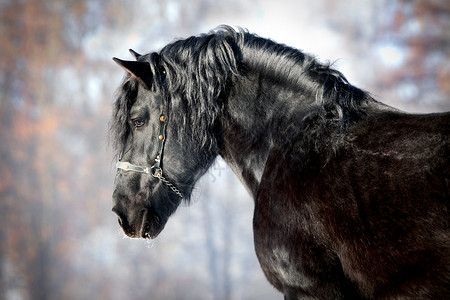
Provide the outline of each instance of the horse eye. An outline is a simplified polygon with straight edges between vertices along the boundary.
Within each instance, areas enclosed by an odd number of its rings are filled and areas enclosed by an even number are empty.
[[[146,122],[142,119],[135,119],[134,121],[133,119],[133,124],[135,128],[137,128],[143,126],[145,123]]]

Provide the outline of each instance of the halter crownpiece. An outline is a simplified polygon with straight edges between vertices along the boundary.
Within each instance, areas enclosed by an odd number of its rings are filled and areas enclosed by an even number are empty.
[[[162,156],[166,137],[165,138],[166,119],[164,115],[161,115],[159,119],[160,124],[160,128],[158,136],[158,151],[153,166],[149,167],[135,165],[128,162],[123,162],[119,160],[116,164],[116,168],[121,169],[125,171],[131,171],[141,173],[150,174],[154,177],[160,180],[164,183],[174,192],[181,198],[183,198],[182,194],[178,188],[163,176],[163,171],[161,165]]]

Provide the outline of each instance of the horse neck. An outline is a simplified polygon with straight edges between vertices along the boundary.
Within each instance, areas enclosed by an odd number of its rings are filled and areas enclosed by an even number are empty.
[[[220,154],[251,194],[255,197],[263,174],[267,159],[277,137],[294,120],[302,108],[306,108],[313,97],[306,89],[302,89],[297,86],[288,86],[281,83],[274,83],[272,79],[258,72],[250,72],[243,76],[235,79],[229,93],[222,119],[223,144]]]
[[[336,128],[330,126],[342,126],[340,121],[356,117],[355,108],[365,106],[364,110],[389,108],[375,101],[366,93],[348,84],[342,74],[318,63],[314,58],[299,51],[255,36],[251,41],[241,43],[244,76],[234,77],[223,109],[221,131],[223,143],[220,154],[255,198],[264,172],[268,156],[275,146],[281,147],[298,139],[303,127],[311,125],[310,122],[319,122],[325,118],[325,111],[333,121],[315,125],[315,130],[312,134],[325,137],[329,132],[335,132]],[[327,143],[320,144],[321,139],[310,136],[301,140],[306,151],[327,147]]]

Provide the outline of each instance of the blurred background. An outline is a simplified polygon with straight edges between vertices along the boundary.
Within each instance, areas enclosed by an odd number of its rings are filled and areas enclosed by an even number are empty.
[[[107,129],[115,90],[125,73],[110,59],[114,56],[130,60],[129,48],[144,53],[157,50],[175,39],[206,32],[221,24],[240,26],[260,35],[314,54],[323,62],[330,61],[345,74],[351,83],[370,92],[379,100],[410,112],[433,112],[450,110],[450,6],[447,0],[376,0],[372,1],[290,0],[188,0],[113,0],[0,0],[0,299],[16,300],[41,299],[283,299],[264,279],[254,252],[252,230],[253,201],[220,158],[197,186],[191,207],[180,207],[157,240],[150,242],[125,238],[111,209],[111,197],[115,170],[107,140]]]

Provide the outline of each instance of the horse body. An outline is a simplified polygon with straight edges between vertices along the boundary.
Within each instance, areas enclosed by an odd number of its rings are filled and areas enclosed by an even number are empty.
[[[255,247],[261,265],[269,281],[286,295],[312,297],[320,299],[357,298],[421,297],[438,298],[450,293],[448,283],[449,226],[448,213],[450,133],[450,114],[409,115],[373,101],[366,104],[360,111],[359,119],[348,129],[343,139],[337,138],[336,125],[322,123],[312,139],[310,130],[300,132],[287,129],[310,126],[303,121],[311,111],[305,104],[301,109],[289,108],[289,104],[304,101],[305,94],[298,95],[293,91],[272,95],[264,89],[275,90],[267,79],[255,76],[251,85],[245,77],[244,83],[236,84],[245,88],[233,92],[228,102],[230,110],[224,126],[225,144],[221,154],[255,198],[254,225]],[[419,291],[415,283],[424,280],[425,275],[430,289]],[[250,100],[247,95],[264,95]],[[303,86],[293,90],[305,90]],[[322,144],[316,143],[319,136]],[[436,250],[443,256],[435,255]]]
[[[130,100],[130,87],[126,88],[125,98],[116,100],[115,118],[127,119],[113,129],[122,141],[122,159],[149,166],[157,150],[148,141],[158,130],[153,121],[162,110],[169,114],[166,148],[163,158],[164,174],[177,185],[180,195],[188,196],[195,182],[209,167],[217,155],[221,155],[255,198],[254,225],[255,249],[262,268],[268,280],[289,299],[428,299],[445,298],[450,295],[450,223],[449,219],[450,143],[450,114],[409,115],[378,102],[368,94],[350,85],[341,74],[299,51],[243,32],[237,33],[228,28],[221,32],[176,42],[164,48],[159,55],[138,56],[138,65],[119,61],[130,76],[126,81],[137,82],[135,96]],[[147,175],[120,171],[117,176],[114,197],[114,209],[125,232],[131,236],[156,237],[181,200],[163,182],[159,183]],[[152,76],[142,75],[142,66],[150,65]],[[163,94],[170,102],[158,100]],[[136,126],[123,131],[130,122]]]

